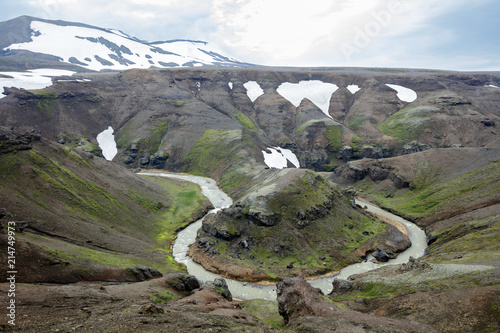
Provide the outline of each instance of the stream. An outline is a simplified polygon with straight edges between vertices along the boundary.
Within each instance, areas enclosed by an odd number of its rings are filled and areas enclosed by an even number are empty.
[[[390,260],[386,263],[372,263],[369,258],[363,262],[351,265],[342,269],[338,275],[331,277],[320,278],[308,281],[313,287],[320,288],[326,295],[332,291],[332,282],[335,278],[342,279],[347,279],[350,275],[363,273],[388,265],[407,263],[410,257],[419,258],[424,255],[427,245],[425,232],[412,223],[408,221],[368,203],[355,199],[360,206],[366,206],[368,210],[382,215],[401,223],[407,228],[412,246],[405,251],[399,254],[397,258]],[[198,229],[202,226],[203,218],[183,229],[177,234],[177,238],[173,246],[173,255],[176,261],[185,265],[189,274],[196,276],[201,281],[210,281],[222,276],[205,270],[202,266],[193,261],[187,254],[190,244],[195,242]],[[140,175],[155,176],[185,180],[198,184],[203,195],[207,197],[215,208],[208,213],[214,213],[224,208],[232,206],[232,199],[219,189],[213,179],[185,174],[163,173],[152,173],[144,172]],[[233,296],[240,299],[255,299],[276,300],[276,285],[263,285],[224,278]]]

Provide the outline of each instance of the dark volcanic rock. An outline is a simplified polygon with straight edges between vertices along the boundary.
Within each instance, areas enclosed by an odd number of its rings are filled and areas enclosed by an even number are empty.
[[[346,280],[339,279],[335,278],[332,283],[333,288],[330,294],[328,295],[338,295],[342,293],[346,292],[355,288],[355,284],[353,282]]]
[[[4,154],[15,151],[23,150],[27,150],[31,149],[31,143],[33,142],[40,141],[42,135],[38,132],[33,130],[22,134],[14,130],[14,127],[0,126],[0,154]]]
[[[431,149],[431,147],[427,144],[423,144],[419,142],[415,141],[413,141],[403,146],[403,154],[411,154],[420,152]]]
[[[155,278],[156,277],[161,277],[162,275],[159,271],[154,268],[142,266],[136,266],[128,269],[131,271],[138,281],[143,281]]]
[[[375,252],[372,253],[373,257],[379,261],[381,262],[385,262],[389,261],[390,258],[386,251],[383,250],[379,248],[377,248]]]
[[[179,291],[187,291],[189,292],[194,290],[200,288],[200,282],[195,276],[184,273],[172,273],[165,276],[165,281],[174,288]]]

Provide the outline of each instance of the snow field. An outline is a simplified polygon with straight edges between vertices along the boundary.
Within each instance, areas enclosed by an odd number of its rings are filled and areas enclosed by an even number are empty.
[[[392,89],[397,91],[397,95],[400,100],[406,102],[410,103],[416,100],[417,98],[417,93],[413,90],[402,86],[390,84],[385,85]]]
[[[316,80],[312,80],[308,81],[301,81],[298,83],[283,83],[278,87],[277,92],[289,101],[296,107],[298,107],[303,99],[307,98],[325,113],[328,117],[332,118],[329,114],[329,105],[332,94],[338,89],[337,85]]]
[[[21,89],[42,89],[48,86],[52,85],[52,81],[51,77],[60,76],[72,76],[75,72],[66,70],[50,69],[35,69],[33,70],[29,70],[25,72],[0,72],[0,74],[12,77],[10,78],[0,78],[0,87],[13,87]],[[6,97],[2,94],[0,98]]]
[[[244,84],[244,86],[247,90],[247,94],[251,101],[254,102],[260,96],[264,94],[264,92],[260,86],[256,81],[249,81]]]
[[[278,147],[272,148],[266,148],[271,152],[262,151],[264,157],[264,161],[266,165],[270,168],[274,168],[279,169],[287,168],[288,162],[289,160],[296,168],[300,168],[300,162],[296,156],[291,150]]]
[[[118,151],[117,150],[116,142],[115,142],[113,133],[114,131],[111,125],[108,128],[97,135],[96,139],[104,157],[106,160],[111,161],[116,155]]]

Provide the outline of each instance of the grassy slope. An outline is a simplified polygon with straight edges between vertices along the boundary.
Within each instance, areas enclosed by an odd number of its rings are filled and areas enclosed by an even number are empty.
[[[402,189],[395,192],[393,197],[386,197],[385,193],[375,191],[377,185],[366,179],[357,186],[363,188],[366,194],[372,197],[383,206],[391,209],[409,218],[426,227],[431,237],[436,237],[435,241],[429,248],[428,260],[436,263],[457,262],[477,262],[497,259],[500,255],[500,215],[495,209],[500,201],[500,162],[494,161],[466,173],[447,179],[433,173],[431,181],[420,180],[422,184],[413,190],[407,189]]]
[[[16,220],[27,220],[30,226],[23,234],[19,234],[19,240],[35,245],[52,258],[84,266],[99,264],[127,267],[139,264],[154,267],[162,271],[169,269],[182,269],[173,259],[169,250],[175,237],[175,231],[185,226],[200,214],[208,203],[196,185],[177,181],[152,178],[157,184],[145,178],[133,174],[125,169],[90,155],[80,155],[76,151],[56,145],[36,144],[32,150],[0,155],[0,197],[3,207],[12,212]]]
[[[246,149],[255,149],[252,135],[246,130],[207,130],[203,134],[196,142],[184,160],[184,166],[183,171],[196,175],[207,176],[216,179],[223,190],[234,198],[242,194],[244,190],[249,184],[256,172],[252,167],[252,160]]]

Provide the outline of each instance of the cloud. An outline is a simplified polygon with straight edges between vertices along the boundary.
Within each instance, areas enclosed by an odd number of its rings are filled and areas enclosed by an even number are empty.
[[[440,25],[439,21],[450,13],[472,6],[470,1],[462,0],[422,0],[418,1],[402,0],[346,0],[328,1],[316,0],[302,1],[260,0],[213,0],[212,18],[218,28],[211,38],[219,44],[233,50],[235,56],[245,59],[250,55],[256,63],[272,65],[319,66],[389,66],[393,63],[420,66],[422,57],[435,58],[432,52],[442,45],[448,45],[453,42],[459,42],[460,37],[454,28]],[[492,3],[492,0],[479,0],[475,5]]]
[[[40,0],[14,0],[21,6],[31,6],[31,12],[26,14],[49,19],[59,19],[86,23],[106,28],[117,28],[141,39],[151,40],[188,39],[204,40],[219,46],[226,54],[250,62],[267,65],[314,66],[388,66],[421,67],[434,64],[438,66],[453,64],[467,68],[470,63],[463,62],[473,57],[474,49],[483,52],[480,56],[481,60],[472,62],[478,64],[485,63],[485,59],[498,59],[495,55],[500,52],[498,38],[494,33],[500,28],[493,14],[498,12],[500,5],[494,0],[418,0],[316,0],[300,1],[278,0]],[[461,61],[447,61],[453,52],[461,53],[452,57]],[[496,61],[491,60],[487,66],[499,66]]]

